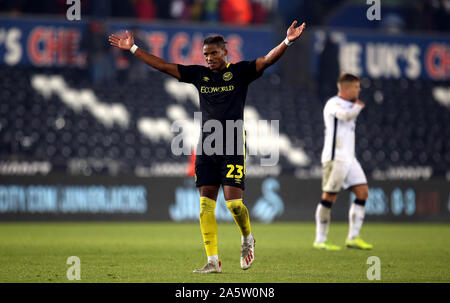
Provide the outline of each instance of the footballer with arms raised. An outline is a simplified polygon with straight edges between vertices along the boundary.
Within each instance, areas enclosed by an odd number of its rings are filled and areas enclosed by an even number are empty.
[[[252,234],[248,211],[242,200],[244,187],[245,169],[245,134],[241,122],[234,125],[241,125],[241,130],[234,128],[230,132],[226,127],[226,121],[243,122],[243,114],[248,85],[262,75],[263,71],[277,61],[284,53],[290,44],[300,37],[305,27],[305,22],[300,26],[296,27],[297,21],[294,21],[287,31],[286,39],[264,56],[251,61],[243,61],[235,63],[227,62],[227,53],[226,42],[222,36],[211,36],[206,38],[203,43],[203,52],[207,67],[198,65],[185,65],[170,63],[145,51],[134,44],[134,39],[127,30],[125,36],[109,35],[110,44],[119,48],[130,51],[143,62],[160,71],[170,75],[182,82],[194,84],[199,93],[202,118],[202,133],[199,141],[200,151],[197,147],[197,156],[195,166],[196,185],[200,192],[200,211],[199,220],[208,261],[204,268],[193,270],[197,273],[218,273],[222,271],[218,255],[217,240],[217,227],[215,215],[216,201],[220,185],[222,185],[227,206],[231,212],[241,233],[241,246],[240,265],[243,270],[250,268],[255,258],[255,240]],[[222,151],[210,154],[202,150],[204,141],[212,131],[205,128],[207,121],[220,121],[226,142],[218,148]]]
[[[341,189],[350,189],[356,197],[349,210],[349,232],[345,243],[348,248],[371,249],[372,245],[367,243],[359,237],[359,233],[363,223],[365,212],[365,204],[368,197],[368,189],[366,177],[359,162],[355,156],[355,129],[357,117],[365,105],[359,98],[360,88],[360,79],[352,74],[344,73],[337,79],[338,95],[329,99],[324,107],[323,114],[325,126],[325,138],[321,158],[323,170],[322,183],[322,197],[315,214],[316,226],[316,237],[312,247],[319,249],[332,250],[340,250],[340,247],[327,241],[327,234],[329,229],[331,208],[335,201]]]

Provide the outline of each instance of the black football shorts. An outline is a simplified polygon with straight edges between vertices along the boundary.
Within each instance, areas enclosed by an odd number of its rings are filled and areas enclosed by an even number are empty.
[[[195,165],[195,181],[197,187],[208,185],[214,185],[218,186],[222,185],[226,185],[238,187],[244,190],[245,188],[245,155],[197,155]]]

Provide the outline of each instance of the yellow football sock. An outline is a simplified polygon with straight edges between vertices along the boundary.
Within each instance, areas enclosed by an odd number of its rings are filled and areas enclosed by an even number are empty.
[[[200,217],[199,215],[201,229],[207,256],[218,255],[217,240],[217,225],[216,221],[215,214],[216,201],[206,197],[200,197]]]
[[[226,203],[228,208],[231,212],[233,216],[235,221],[244,237],[249,235],[251,233],[251,229],[249,215],[248,210],[244,204],[243,205],[242,199],[234,199],[236,200],[232,200],[226,201]]]

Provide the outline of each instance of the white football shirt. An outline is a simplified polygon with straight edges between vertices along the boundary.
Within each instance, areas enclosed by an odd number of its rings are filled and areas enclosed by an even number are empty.
[[[356,119],[363,107],[361,105],[353,103],[337,96],[334,96],[328,100],[324,108],[323,113],[325,128],[325,137],[321,160],[323,163],[334,160],[350,162],[355,158],[355,131]]]

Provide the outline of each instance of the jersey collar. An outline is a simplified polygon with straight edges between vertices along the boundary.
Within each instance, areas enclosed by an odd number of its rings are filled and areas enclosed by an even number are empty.
[[[336,97],[343,101],[353,104],[354,102],[347,100],[337,95],[336,96]]]

